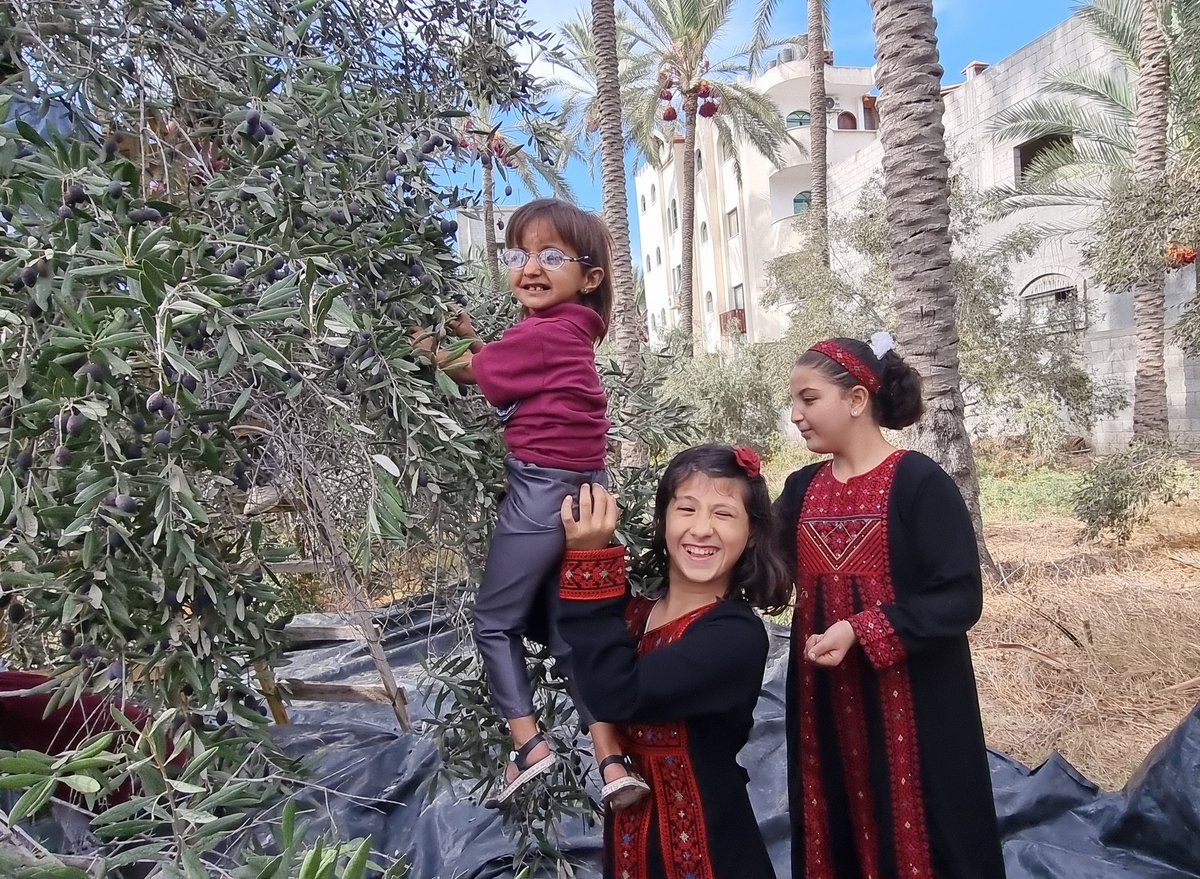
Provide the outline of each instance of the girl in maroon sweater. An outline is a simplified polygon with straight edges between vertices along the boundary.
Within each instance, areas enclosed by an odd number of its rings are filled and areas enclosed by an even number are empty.
[[[496,808],[508,801],[521,787],[551,769],[556,758],[538,728],[522,644],[536,606],[550,606],[548,644],[566,678],[582,723],[590,729],[603,782],[604,804],[621,809],[644,797],[650,789],[632,770],[610,725],[596,723],[573,685],[570,650],[557,631],[557,585],[565,544],[559,509],[565,495],[577,496],[581,485],[606,484],[607,401],[595,364],[595,346],[607,330],[612,304],[609,232],[600,219],[560,200],[544,199],[525,205],[511,216],[500,260],[508,270],[512,293],[523,306],[524,317],[494,342],[482,343],[464,312],[448,323],[452,333],[472,341],[469,350],[458,356],[436,352],[430,339],[417,340],[457,382],[477,384],[504,426],[508,490],[500,506],[497,524],[473,612],[474,632],[496,708],[506,720],[514,746],[506,768],[485,805]]]

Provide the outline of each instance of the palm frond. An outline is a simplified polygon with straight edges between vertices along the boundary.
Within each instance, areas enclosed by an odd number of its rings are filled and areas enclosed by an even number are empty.
[[[763,52],[767,51],[770,40],[769,31],[779,0],[759,0],[756,9],[753,28],[753,35],[748,47],[747,56],[747,64],[752,70],[758,68]]]
[[[1060,181],[1046,188],[1031,188],[1021,183],[993,188],[989,194],[999,215],[1006,216],[1021,210],[1049,207],[1073,207],[1100,208],[1111,189],[1107,182],[1091,180]]]
[[[1140,30],[1141,0],[1091,0],[1093,2],[1077,7],[1075,15],[1087,24],[1090,30],[1132,68],[1137,69],[1140,53]]]
[[[994,115],[989,127],[998,140],[1022,142],[1048,137],[1070,137],[1096,141],[1133,150],[1134,139],[1131,127],[1082,102],[1060,99],[1034,97]]]
[[[1060,95],[1082,99],[1115,116],[1133,122],[1136,104],[1133,78],[1126,72],[1103,71],[1090,68],[1082,68],[1060,73],[1047,80],[1041,87],[1041,93],[1049,95]]]

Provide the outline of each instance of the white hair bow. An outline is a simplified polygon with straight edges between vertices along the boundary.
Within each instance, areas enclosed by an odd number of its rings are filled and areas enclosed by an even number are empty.
[[[878,331],[871,336],[868,344],[877,359],[882,359],[884,355],[895,348],[895,341],[891,334],[885,331]]]

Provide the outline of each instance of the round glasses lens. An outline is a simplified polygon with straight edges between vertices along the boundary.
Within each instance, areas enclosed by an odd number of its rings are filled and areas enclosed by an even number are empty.
[[[527,263],[527,255],[522,251],[514,249],[506,249],[501,252],[500,257],[500,261],[509,268],[514,269],[522,268]]]
[[[550,270],[560,269],[566,261],[565,256],[562,252],[556,249],[548,249],[542,251],[538,256],[539,261],[543,268]]]

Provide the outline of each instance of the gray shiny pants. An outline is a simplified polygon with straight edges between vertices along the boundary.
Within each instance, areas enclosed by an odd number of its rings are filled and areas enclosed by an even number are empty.
[[[570,649],[557,630],[558,581],[565,545],[565,537],[560,515],[562,500],[569,494],[577,497],[580,486],[587,483],[609,484],[604,470],[580,472],[541,467],[506,457],[508,491],[499,508],[497,522],[473,612],[473,634],[485,668],[492,698],[498,712],[507,719],[534,715],[533,693],[525,665],[524,636],[545,642],[556,661],[557,672],[564,677],[584,727],[595,721],[580,699],[573,680]]]

